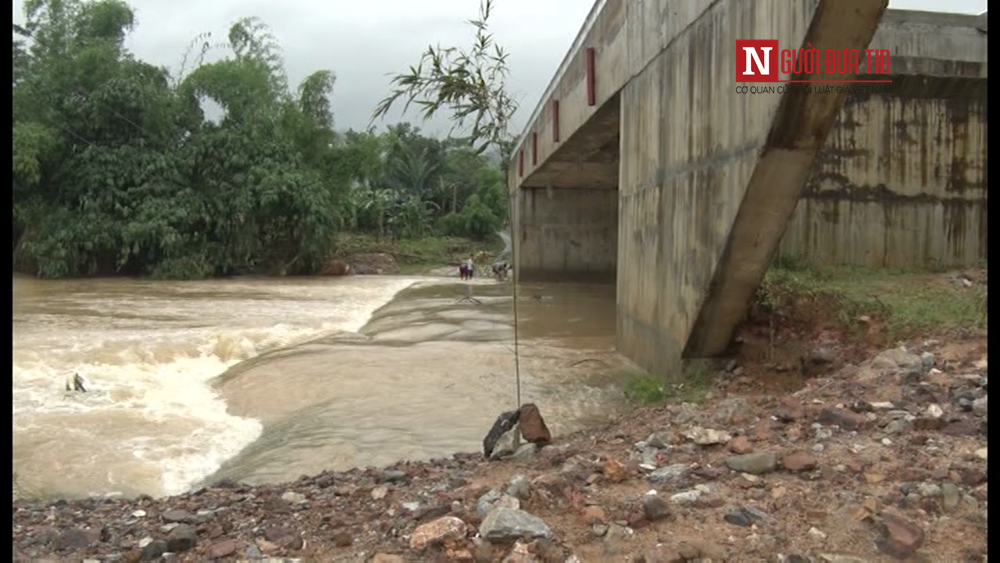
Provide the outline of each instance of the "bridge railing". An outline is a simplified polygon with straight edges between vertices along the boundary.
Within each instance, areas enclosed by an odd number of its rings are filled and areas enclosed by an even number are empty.
[[[533,112],[524,127],[512,154],[516,154],[520,150],[526,139],[528,134],[536,121],[544,105],[565,73],[573,57],[577,53],[597,19],[607,0],[596,0],[575,39],[545,91],[539,99]],[[515,165],[516,159],[512,159],[510,166]]]

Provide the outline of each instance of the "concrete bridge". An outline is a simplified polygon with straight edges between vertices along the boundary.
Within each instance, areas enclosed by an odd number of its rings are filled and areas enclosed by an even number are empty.
[[[776,39],[780,49],[888,49],[891,56],[890,77],[868,68],[864,59],[857,75],[827,74],[825,67],[810,76],[781,74],[781,80],[892,79],[891,88],[915,99],[966,95],[986,97],[986,18],[885,10],[888,0],[598,0],[514,149],[509,176],[514,204],[514,260],[519,280],[615,281],[617,285],[617,339],[619,351],[650,371],[670,375],[683,357],[710,357],[724,352],[775,254],[831,129],[837,122],[846,94],[810,91],[800,88],[765,94],[738,94],[736,76],[737,39]],[[983,100],[980,175],[985,206],[985,104]]]

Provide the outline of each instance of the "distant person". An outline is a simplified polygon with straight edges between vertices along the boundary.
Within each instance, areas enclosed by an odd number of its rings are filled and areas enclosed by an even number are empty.
[[[464,260],[460,263],[459,267],[460,279],[464,281],[464,280],[468,279],[467,278],[468,271],[466,263]]]
[[[471,280],[474,276],[474,261],[473,256],[471,253],[466,261],[467,277],[466,279]]]
[[[492,271],[496,281],[502,282],[506,280],[509,270],[509,265],[505,262],[500,262],[492,265]]]
[[[86,387],[85,389],[83,378],[76,373],[71,376],[67,376],[66,384],[65,385],[65,389],[67,392],[72,391],[83,392],[87,392]]]

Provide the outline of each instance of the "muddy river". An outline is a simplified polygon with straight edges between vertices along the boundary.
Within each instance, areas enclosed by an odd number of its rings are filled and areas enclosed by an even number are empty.
[[[476,451],[497,413],[517,405],[511,286],[484,279],[466,283],[440,278],[361,276],[345,278],[243,279],[183,282],[121,280],[51,281],[14,277],[13,360],[13,469],[25,494],[65,497],[96,495],[175,494],[223,476],[251,483],[282,481],[321,471],[446,456],[457,451]],[[538,403],[554,434],[567,432],[601,420],[622,408],[621,375],[631,367],[614,352],[614,286],[559,284],[521,284],[518,298],[521,401]],[[88,393],[64,392],[65,382],[75,372],[84,378]]]

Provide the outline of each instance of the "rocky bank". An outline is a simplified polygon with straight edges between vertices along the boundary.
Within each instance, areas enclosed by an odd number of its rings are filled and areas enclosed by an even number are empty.
[[[987,561],[987,370],[985,337],[968,336],[959,343],[922,342],[886,350],[865,361],[807,381],[798,391],[782,395],[762,391],[734,365],[718,376],[706,405],[675,404],[639,409],[604,426],[555,438],[546,446],[507,447],[515,456],[488,462],[481,453],[457,454],[448,459],[305,476],[292,483],[251,487],[227,482],[172,498],[100,499],[42,504],[25,501],[13,502],[13,561],[180,561],[249,560],[393,562],[414,561],[540,562],[565,563],[576,561],[854,563],[904,560],[934,562]]]

